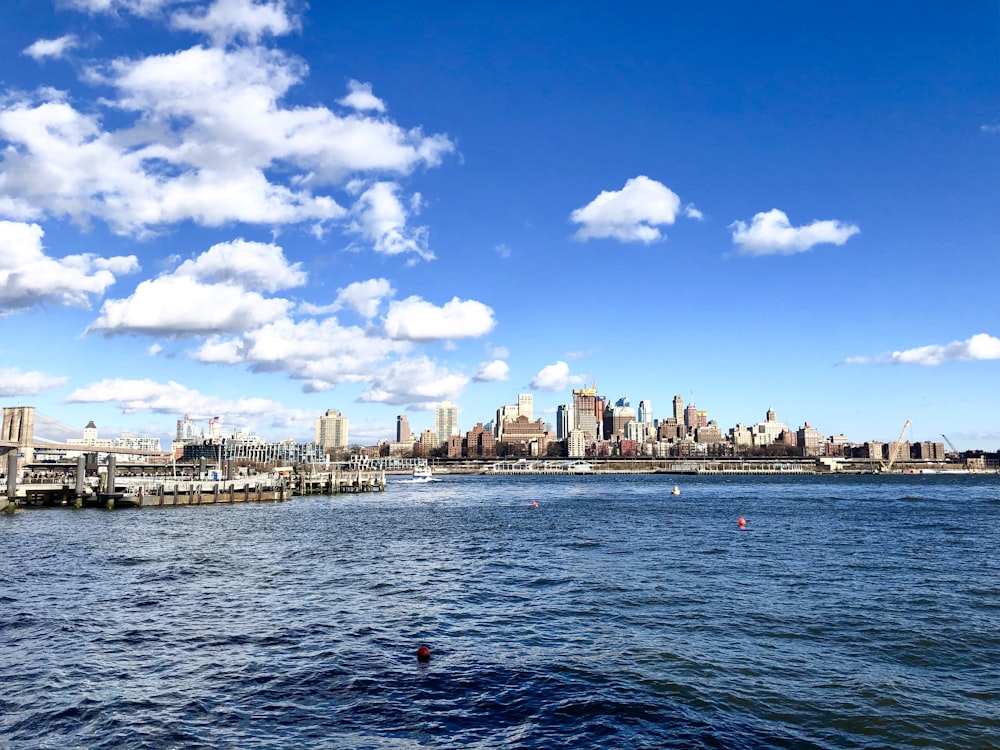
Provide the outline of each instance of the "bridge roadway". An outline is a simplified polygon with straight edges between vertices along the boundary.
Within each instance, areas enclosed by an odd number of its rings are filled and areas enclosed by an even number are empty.
[[[82,454],[91,453],[127,455],[135,455],[151,457],[160,457],[167,461],[174,455],[170,452],[156,451],[147,451],[123,447],[76,445],[40,440],[35,439],[30,445],[35,451],[44,450],[64,450]],[[25,447],[16,441],[6,440],[0,440],[0,449],[8,449]]]

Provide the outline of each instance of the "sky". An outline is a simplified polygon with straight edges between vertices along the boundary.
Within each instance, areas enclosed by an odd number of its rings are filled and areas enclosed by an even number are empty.
[[[394,438],[396,415],[406,414],[414,431],[433,427],[436,404],[456,403],[463,432],[532,392],[536,416],[550,421],[575,388],[593,385],[608,399],[650,400],[655,418],[668,416],[676,393],[722,427],[760,422],[771,407],[781,421],[858,441],[893,440],[911,419],[910,440],[948,440],[959,449],[1000,450],[1000,3],[982,0],[961,3],[777,2],[330,3],[265,0],[7,0],[0,29],[0,404],[37,407],[36,435],[56,440],[79,436],[92,419],[103,439],[127,431],[170,439],[182,415],[273,439],[312,440],[316,417],[333,408],[348,416],[352,444]]]

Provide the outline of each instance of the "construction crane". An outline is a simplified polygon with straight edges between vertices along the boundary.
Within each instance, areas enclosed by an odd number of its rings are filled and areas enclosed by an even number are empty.
[[[896,442],[890,445],[888,461],[880,464],[882,473],[891,472],[893,466],[898,459],[901,450],[904,437],[911,425],[911,420],[908,419],[905,423]]]
[[[941,436],[944,440],[948,447],[950,451],[957,454],[960,453],[955,446],[945,434],[941,434]]]

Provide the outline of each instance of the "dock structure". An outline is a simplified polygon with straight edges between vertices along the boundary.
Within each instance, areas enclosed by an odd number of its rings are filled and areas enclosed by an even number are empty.
[[[386,487],[385,472],[367,471],[355,466],[337,467],[325,472],[296,472],[291,467],[247,475],[208,478],[209,472],[192,470],[188,476],[160,474],[118,477],[115,456],[109,457],[106,469],[96,476],[87,476],[83,456],[79,458],[75,469],[67,466],[64,471],[29,472],[20,478],[17,469],[17,456],[8,457],[6,476],[0,477],[0,511],[12,512],[16,507],[103,507],[109,509],[126,507],[139,508],[283,501],[302,495],[334,495],[358,492],[384,491]]]

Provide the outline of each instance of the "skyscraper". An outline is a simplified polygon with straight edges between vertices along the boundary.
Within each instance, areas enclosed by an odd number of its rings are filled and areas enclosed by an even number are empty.
[[[410,428],[408,424],[408,419],[406,415],[397,415],[396,442],[399,443],[408,443],[412,442],[412,436]]]
[[[638,412],[638,421],[641,423],[653,423],[653,413],[651,403],[649,400],[644,399],[639,401]]]
[[[322,416],[316,419],[315,436],[315,442],[324,448],[346,448],[348,444],[348,419],[337,410],[331,408]]]
[[[201,432],[194,421],[190,419],[188,415],[184,415],[182,419],[177,420],[176,440],[189,440],[201,435]]]
[[[533,421],[533,394],[518,394],[518,416],[525,416],[529,422]]]
[[[458,408],[446,400],[441,402],[435,411],[435,430],[439,446],[446,445],[450,436],[458,433]]]
[[[673,416],[679,425],[684,423],[684,405],[682,397],[679,395],[675,395],[673,402]]]
[[[557,439],[562,440],[567,439],[571,431],[574,427],[574,413],[573,406],[569,404],[557,405],[556,418],[556,427]]]
[[[573,399],[574,428],[582,431],[588,440],[596,440],[599,436],[598,430],[597,401],[596,388],[584,388],[572,390]]]

